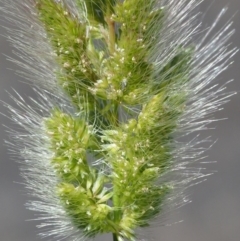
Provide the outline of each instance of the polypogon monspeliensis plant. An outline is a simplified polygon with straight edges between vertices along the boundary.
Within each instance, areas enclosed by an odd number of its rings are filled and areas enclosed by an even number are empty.
[[[28,191],[35,199],[27,204],[28,208],[39,213],[41,235],[52,240],[70,239],[75,241],[105,233],[112,233],[114,241],[137,240],[140,234],[139,230],[159,221],[164,213],[188,202],[184,191],[188,187],[202,180],[210,173],[203,173],[201,167],[190,165],[201,159],[204,151],[202,143],[209,143],[208,139],[193,138],[185,142],[183,136],[206,129],[208,124],[214,121],[212,114],[224,104],[233,93],[224,93],[225,86],[212,85],[212,81],[227,68],[236,49],[230,48],[227,42],[233,33],[230,22],[211,37],[211,33],[225,10],[222,11],[212,27],[204,31],[200,28],[198,6],[202,0],[21,0],[1,0],[2,5],[1,14],[16,27],[8,27],[8,39],[16,50],[16,59],[12,60],[20,67],[19,74],[31,82],[32,87],[36,93],[36,97],[27,102],[17,94],[11,96],[19,108],[5,104],[9,110],[9,117],[22,128],[11,131],[12,141],[11,150],[21,158],[23,165],[22,172]]]

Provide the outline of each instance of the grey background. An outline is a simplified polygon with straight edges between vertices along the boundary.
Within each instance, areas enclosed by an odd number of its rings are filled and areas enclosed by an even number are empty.
[[[170,226],[160,227],[153,230],[156,241],[240,241],[240,164],[239,158],[240,154],[240,93],[232,98],[230,103],[225,106],[224,110],[216,115],[219,118],[228,117],[228,120],[219,122],[216,125],[217,129],[213,131],[208,131],[208,135],[212,135],[213,139],[219,139],[215,145],[208,153],[208,160],[218,162],[208,166],[209,169],[218,171],[216,174],[208,178],[208,181],[192,188],[189,192],[191,195],[192,203],[176,211],[173,216],[169,217],[168,223],[173,223],[184,219],[184,222]],[[1,141],[0,148],[1,152],[0,165],[0,241],[28,241],[41,240],[36,236],[37,230],[34,222],[24,221],[35,217],[33,213],[24,209],[24,204],[27,199],[23,187],[15,182],[21,182],[17,163],[9,159],[9,155],[6,147]],[[2,53],[0,56],[0,99],[9,103],[12,103],[5,90],[11,91],[12,87],[24,96],[33,95],[29,87],[19,82],[13,72],[9,68],[17,69],[11,63],[6,61],[5,57]],[[203,23],[210,24],[224,6],[228,5],[229,9],[221,23],[226,22],[234,14],[240,10],[240,0],[217,0],[213,3],[212,0],[206,0],[201,7],[202,11],[208,10]],[[234,78],[236,81],[228,86],[228,90],[240,91],[240,53],[234,57],[235,63],[228,71],[221,75],[219,79],[222,83],[227,80]],[[234,46],[240,47],[240,12],[234,18],[234,26],[236,33],[232,40]],[[11,48],[4,38],[0,35],[0,52],[8,55],[12,55]],[[1,140],[7,138],[4,131],[4,127],[0,126]],[[112,240],[110,236],[96,238],[96,240],[108,241]],[[4,124],[8,124],[5,117],[0,116],[0,122]],[[6,113],[4,109],[0,104],[0,112]],[[0,33],[4,35],[4,29],[0,26]],[[0,21],[0,25],[5,24]],[[212,2],[211,8],[208,8]]]

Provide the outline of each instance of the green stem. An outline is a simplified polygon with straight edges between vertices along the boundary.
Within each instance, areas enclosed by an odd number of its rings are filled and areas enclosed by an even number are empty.
[[[113,21],[109,18],[108,17],[107,22],[109,30],[109,50],[111,54],[113,54],[115,50],[115,22]]]
[[[108,8],[105,20],[108,26],[108,46],[110,54],[111,55],[113,55],[115,51],[116,34],[115,31],[115,23],[111,18],[112,11],[111,10],[109,5]],[[118,125],[119,118],[118,111],[118,103],[114,103],[114,115],[116,119],[112,121],[114,122],[117,127]],[[116,187],[115,185],[114,189],[113,204],[115,207],[119,207],[119,202],[118,197],[116,194],[117,192]],[[119,210],[118,210],[114,212],[114,221],[117,222],[119,221]],[[115,233],[113,233],[113,241],[118,241],[117,234]]]
[[[108,42],[110,54],[113,54],[115,51],[116,33],[115,32],[115,23],[111,18],[112,12],[110,8],[110,6],[108,6],[108,8],[105,20],[108,26],[109,33]]]
[[[117,235],[114,233],[113,234],[113,241],[118,241]]]

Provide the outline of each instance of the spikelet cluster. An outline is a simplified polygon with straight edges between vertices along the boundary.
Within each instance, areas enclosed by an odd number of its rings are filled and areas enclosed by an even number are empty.
[[[212,27],[201,33],[197,8],[202,0],[26,0],[22,1],[8,0],[0,0],[4,7],[0,11],[6,19],[16,25],[17,29],[9,28],[7,37],[16,50],[17,59],[10,59],[22,69],[19,73],[27,80],[30,80],[38,98],[30,100],[31,104],[16,93],[11,96],[19,108],[14,108],[5,103],[10,113],[9,117],[23,129],[19,131],[11,130],[12,141],[10,149],[22,159],[22,173],[29,193],[37,199],[30,201],[27,205],[29,209],[39,212],[41,236],[55,240],[69,239],[75,241],[95,236],[101,233],[113,233],[114,241],[135,240],[139,237],[136,229],[148,226],[157,220],[161,220],[161,215],[168,210],[178,207],[188,202],[184,192],[186,188],[204,179],[210,173],[203,173],[201,168],[193,168],[190,164],[201,159],[204,150],[200,144],[210,141],[194,138],[188,142],[182,141],[181,137],[206,129],[208,124],[216,120],[211,115],[235,93],[224,93],[225,86],[212,85],[213,80],[227,68],[237,49],[229,48],[227,42],[234,32],[230,22],[211,38],[211,32],[225,12],[224,8]]]

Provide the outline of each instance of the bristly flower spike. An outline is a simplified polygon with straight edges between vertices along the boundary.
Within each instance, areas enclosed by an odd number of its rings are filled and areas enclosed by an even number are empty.
[[[234,93],[225,93],[225,86],[213,85],[213,80],[226,69],[237,50],[229,47],[228,40],[234,33],[230,22],[211,38],[211,33],[224,13],[224,9],[211,27],[204,34],[200,30],[199,15],[197,8],[202,1],[196,0],[29,0],[23,1],[7,0],[0,0],[4,7],[0,9],[6,19],[18,27],[16,29],[8,28],[8,39],[16,50],[17,59],[9,59],[23,69],[17,73],[31,82],[38,98],[32,99],[30,104],[17,94],[10,96],[20,108],[15,108],[5,103],[10,113],[9,118],[22,127],[22,131],[11,130],[12,143],[9,144],[14,154],[22,157],[22,174],[30,194],[38,200],[29,201],[27,208],[39,213],[41,236],[53,240],[61,240],[66,239],[74,241],[90,238],[102,233],[112,233],[114,241],[137,240],[140,236],[138,229],[160,221],[165,212],[181,206],[189,202],[185,194],[186,188],[202,181],[210,174],[203,172],[201,168],[193,168],[191,164],[201,159],[206,149],[202,148],[202,143],[209,143],[209,139],[199,140],[198,136],[187,142],[182,141],[182,137],[208,128],[209,124],[216,120],[211,115],[220,109]]]

